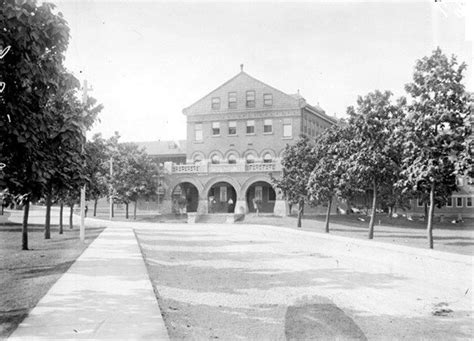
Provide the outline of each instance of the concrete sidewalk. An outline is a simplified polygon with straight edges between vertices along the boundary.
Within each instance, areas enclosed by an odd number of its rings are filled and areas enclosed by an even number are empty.
[[[100,235],[55,284],[10,337],[11,340],[56,339],[151,339],[164,340],[169,339],[137,241],[131,228],[119,227],[115,224],[106,224],[110,226]]]

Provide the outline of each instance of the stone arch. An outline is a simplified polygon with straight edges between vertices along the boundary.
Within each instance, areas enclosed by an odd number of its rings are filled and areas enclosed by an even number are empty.
[[[233,149],[229,150],[225,153],[225,154],[224,158],[226,161],[231,154],[235,154],[238,160],[240,158],[240,154],[237,150]]]
[[[186,182],[190,183],[196,187],[198,191],[200,198],[203,191],[203,185],[200,181],[195,178],[191,177],[179,177],[168,183],[167,196],[170,197],[172,192],[175,188],[175,187],[181,183]]]
[[[201,157],[201,161],[204,161],[205,160],[205,156],[203,152],[198,151],[194,152],[191,156],[190,161],[193,162],[194,162],[194,161],[197,156],[200,156]]]
[[[211,151],[208,155],[208,160],[212,162],[212,160],[213,156],[217,155],[220,161],[218,162],[223,162],[224,160],[223,153],[217,150],[215,150]]]
[[[213,178],[209,179],[203,187],[202,193],[202,197],[205,198],[207,195],[211,187],[215,184],[216,184],[220,182],[226,182],[233,186],[238,196],[241,192],[241,186],[239,182],[235,180],[235,178],[225,175],[220,175],[222,176],[211,177]]]
[[[259,156],[259,155],[255,149],[247,149],[242,155],[244,159],[248,156],[246,155],[253,154],[257,159]]]
[[[270,176],[261,174],[250,177],[242,184],[241,189],[240,196],[241,198],[245,198],[246,193],[249,188],[253,183],[262,181],[270,184],[277,193],[277,189],[272,183]]]
[[[263,150],[262,150],[260,154],[260,158],[263,159],[264,155],[268,153],[273,157],[271,158],[276,158],[277,156],[276,152],[272,149],[271,148],[267,148]]]

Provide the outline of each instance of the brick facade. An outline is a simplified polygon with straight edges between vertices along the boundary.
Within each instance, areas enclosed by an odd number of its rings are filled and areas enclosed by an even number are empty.
[[[321,108],[309,105],[299,94],[289,95],[262,82],[241,71],[240,73],[195,103],[182,110],[187,119],[186,165],[165,164],[165,174],[163,178],[164,194],[160,200],[162,212],[173,212],[179,205],[194,209],[195,205],[189,203],[199,202],[196,211],[201,214],[214,213],[216,208],[221,211],[230,211],[244,214],[257,209],[280,215],[286,214],[286,204],[282,197],[282,193],[272,186],[270,174],[277,179],[281,174],[280,157],[286,145],[294,143],[303,132],[313,137],[329,126],[335,124],[336,120],[326,115]],[[199,198],[192,198],[189,193],[198,193]]]

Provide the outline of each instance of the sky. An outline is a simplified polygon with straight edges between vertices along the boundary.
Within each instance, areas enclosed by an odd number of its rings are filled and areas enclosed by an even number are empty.
[[[66,57],[66,67],[81,81],[86,79],[93,89],[89,94],[105,106],[91,133],[101,132],[105,138],[118,131],[124,141],[145,141],[186,139],[186,119],[181,110],[190,105],[240,72],[240,64],[244,64],[244,72],[290,95],[299,91],[309,104],[318,104],[330,115],[344,118],[347,106],[355,105],[358,97],[376,89],[392,91],[396,97],[404,95],[404,85],[410,82],[416,60],[430,54],[437,45],[446,53],[458,55],[458,60],[468,63],[466,87],[473,92],[472,75],[473,53],[472,46],[473,18],[465,16],[474,12],[474,8],[471,4],[422,2],[284,2],[278,1],[250,2],[172,2],[89,0],[52,0],[69,23],[71,37]]]

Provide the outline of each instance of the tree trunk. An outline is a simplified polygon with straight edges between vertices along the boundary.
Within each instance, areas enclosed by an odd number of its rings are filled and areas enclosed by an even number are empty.
[[[430,203],[428,216],[427,229],[427,235],[430,249],[433,249],[434,245],[433,244],[433,223],[435,194],[435,184],[433,183],[431,184],[430,195]]]
[[[51,190],[49,187],[47,195],[46,196],[46,210],[45,223],[44,238],[46,239],[50,239],[51,237],[50,226],[51,228],[51,215],[52,197]]]
[[[329,233],[329,227],[330,215],[332,203],[332,197],[330,197],[328,201],[328,207],[326,216],[325,231],[327,233]]]
[[[302,220],[304,208],[304,200],[301,200],[299,201],[298,210],[297,227],[300,228],[301,228],[302,224]]]
[[[134,201],[134,208],[133,215],[133,219],[136,220],[137,206],[137,201]]]
[[[111,209],[111,216],[113,219],[114,215],[114,203],[112,200]]]
[[[376,214],[377,200],[377,184],[375,179],[373,182],[373,197],[372,208],[371,217],[369,225],[369,230],[368,239],[373,239],[374,233],[374,226]]]
[[[63,234],[63,211],[64,205],[61,201],[60,203],[59,220],[59,234]]]
[[[425,202],[424,205],[424,222],[427,222],[428,220],[428,203]],[[431,201],[431,198],[430,199]]]
[[[69,228],[72,229],[73,229],[73,214],[74,204],[71,204],[70,207],[69,223]]]
[[[93,212],[93,216],[96,217],[97,209],[98,199],[94,199],[94,205]]]
[[[29,209],[30,203],[28,198],[24,204],[24,210],[22,226],[22,250],[28,250],[28,223]]]
[[[125,216],[127,220],[129,217],[129,204],[127,203],[125,203],[126,211],[126,216]]]

